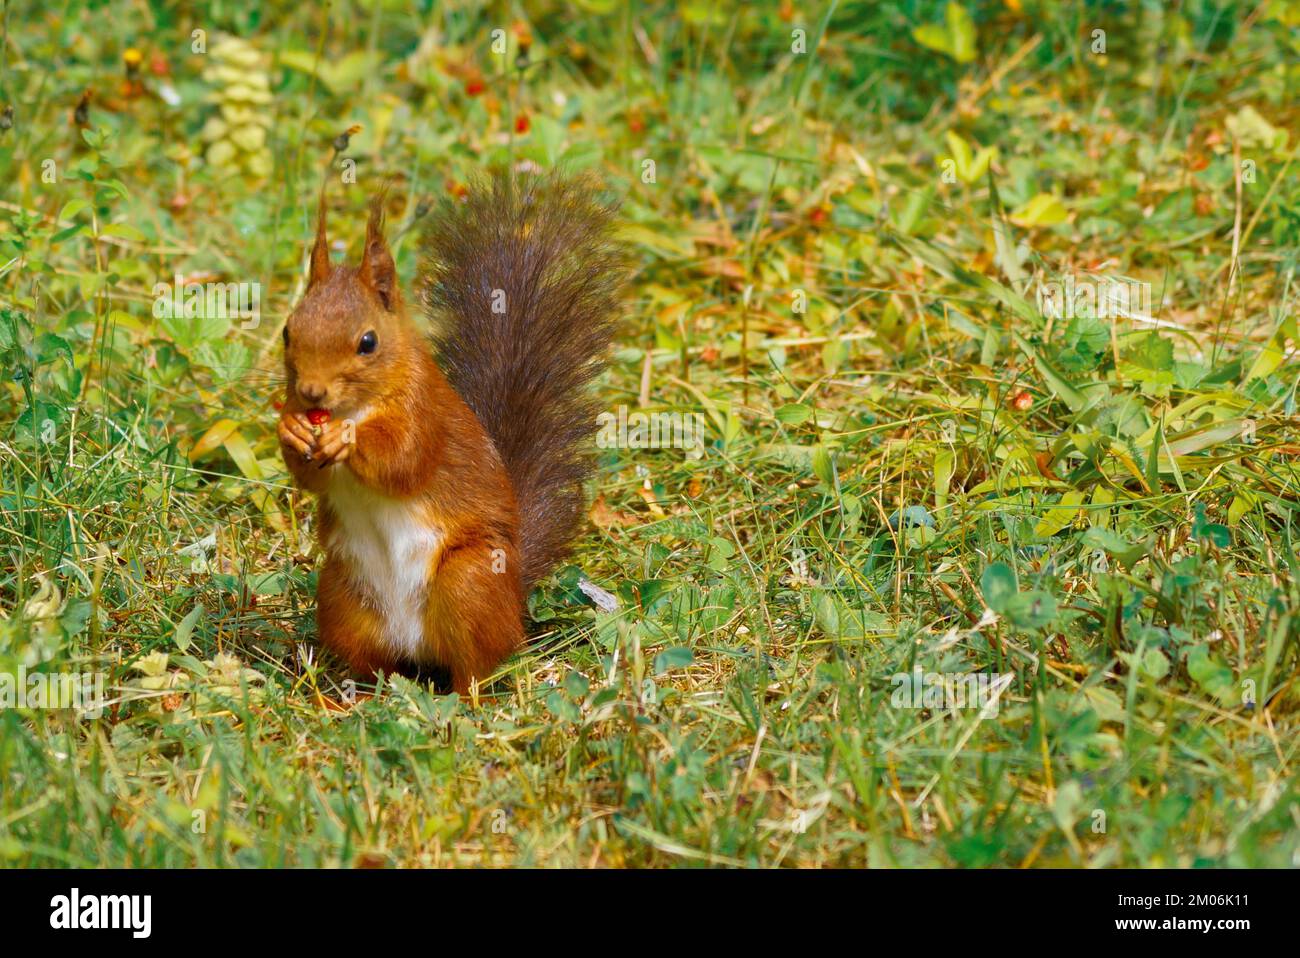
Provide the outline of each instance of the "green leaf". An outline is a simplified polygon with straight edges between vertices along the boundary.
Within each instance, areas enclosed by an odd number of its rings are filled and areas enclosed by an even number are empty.
[[[43,364],[60,357],[64,358],[70,367],[74,365],[74,357],[71,345],[62,337],[49,332],[40,334],[35,343],[38,361]]]
[[[1050,593],[1039,590],[1034,590],[1016,594],[1005,602],[1003,613],[1012,624],[1024,629],[1034,629],[1045,628],[1053,622],[1057,615],[1058,607],[1055,597]]]
[[[1204,503],[1197,503],[1195,507],[1192,534],[1193,538],[1199,541],[1208,542],[1222,549],[1231,547],[1231,532],[1227,526],[1207,520]]]
[[[318,58],[315,52],[304,50],[284,50],[278,56],[281,65],[309,74],[315,73],[331,92],[336,95],[352,91],[367,74],[377,71],[383,59],[381,54],[376,51],[356,50],[336,60],[326,57]]]
[[[665,649],[657,654],[653,661],[653,675],[661,675],[671,670],[690,666],[693,661],[693,653],[691,649],[683,646],[676,646]]]
[[[88,625],[93,608],[90,601],[83,599],[68,602],[60,617],[60,624],[66,636],[73,638],[80,634]]]
[[[814,617],[818,626],[827,637],[838,639],[860,639],[869,633],[883,630],[888,625],[880,613],[860,607],[853,607],[832,591],[822,590],[814,601]]]
[[[1156,371],[1172,371],[1174,364],[1174,352],[1172,343],[1153,331],[1143,338],[1132,348],[1125,350],[1123,358],[1144,369]]]
[[[148,242],[144,233],[137,228],[127,223],[117,223],[106,226],[101,232],[100,236],[112,236],[140,243]]]
[[[949,131],[944,135],[951,151],[957,177],[966,184],[976,183],[985,176],[990,164],[997,156],[997,149],[993,147],[982,147],[975,155],[963,138],[952,131]]]
[[[1046,538],[1054,535],[1072,523],[1074,519],[1081,511],[1081,504],[1085,501],[1086,494],[1078,490],[1069,490],[1063,494],[1058,507],[1047,511],[1035,526],[1034,532],[1037,537]]]
[[[1225,125],[1234,138],[1239,141],[1243,149],[1262,148],[1280,153],[1284,148],[1289,138],[1289,130],[1276,128],[1272,125],[1250,105],[1247,105],[1225,119]]]
[[[129,191],[123,182],[118,179],[96,181],[99,187],[104,190],[115,194],[120,198],[128,198],[130,195]]]
[[[944,24],[926,24],[913,29],[913,38],[921,45],[945,54],[961,64],[968,63],[976,57],[976,38],[974,24],[969,14],[961,4],[948,2],[945,12]]]
[[[1157,681],[1165,677],[1170,672],[1170,664],[1168,659],[1160,649],[1152,648],[1146,651],[1142,658],[1141,669],[1144,674]]]
[[[950,448],[941,448],[936,450],[933,463],[936,512],[941,512],[947,505],[948,494],[951,481],[955,472],[956,460],[954,451]]]
[[[1013,330],[1012,335],[1019,348],[1029,356],[1053,393],[1074,412],[1080,412],[1087,408],[1089,401],[1087,396],[1066,377],[1035,347]]]
[[[1276,370],[1284,362],[1286,351],[1287,327],[1293,327],[1294,319],[1282,319],[1277,326],[1267,343],[1257,356],[1243,380],[1243,384],[1255,379],[1264,379]]]
[[[949,33],[952,39],[952,55],[958,63],[966,63],[972,61],[976,54],[976,34],[973,20],[963,6],[954,2],[949,2],[946,9],[946,21]]]
[[[566,677],[564,683],[566,690],[573,699],[580,700],[586,697],[590,687],[589,681],[580,673],[576,671],[570,671]]]
[[[174,637],[174,641],[178,649],[182,652],[187,651],[191,643],[191,637],[198,621],[205,611],[205,607],[200,602],[187,614],[178,626]]]
[[[1210,645],[1202,644],[1188,649],[1187,660],[1188,674],[1204,691],[1224,702],[1232,701],[1236,690],[1232,670],[1212,656]]]
[[[1011,568],[1003,562],[995,562],[987,567],[981,576],[981,590],[987,607],[1001,614],[1017,593],[1016,578]]]
[[[1056,352],[1056,363],[1063,372],[1086,372],[1094,370],[1109,348],[1110,330],[1106,324],[1094,318],[1082,316],[1076,316],[1068,322]]]
[[[783,406],[775,412],[777,420],[788,425],[798,424],[806,421],[814,414],[811,407],[802,403],[792,403]]]
[[[1258,501],[1255,495],[1244,489],[1239,489],[1229,508],[1227,525],[1230,529],[1238,524],[1244,515],[1256,507]]]
[[[828,489],[833,491],[836,487],[835,474],[835,469],[832,456],[824,446],[819,444],[814,449],[812,455],[812,468],[815,475]]]
[[[1135,380],[1143,385],[1144,391],[1151,395],[1164,395],[1175,382],[1173,343],[1159,336],[1157,332],[1152,332],[1124,351],[1119,371],[1124,377]]]
[[[1057,791],[1053,805],[1053,815],[1058,825],[1063,832],[1072,833],[1075,823],[1078,819],[1083,808],[1083,795],[1081,785],[1076,781],[1071,780],[1063,783]]]
[[[1146,482],[1150,490],[1158,491],[1160,487],[1159,476],[1159,454],[1165,442],[1164,441],[1163,414],[1153,434],[1144,472]]]
[[[63,206],[58,215],[58,220],[72,220],[76,215],[90,206],[90,203],[84,199],[72,199]]]
[[[1083,537],[1083,543],[1095,549],[1100,549],[1117,559],[1123,568],[1130,569],[1150,551],[1150,542],[1134,544],[1108,529],[1101,527],[1094,527],[1087,530]]]
[[[1059,198],[1051,194],[1039,193],[1033,197],[1009,216],[1010,221],[1016,225],[1025,228],[1056,225],[1065,221],[1068,216],[1068,210]]]

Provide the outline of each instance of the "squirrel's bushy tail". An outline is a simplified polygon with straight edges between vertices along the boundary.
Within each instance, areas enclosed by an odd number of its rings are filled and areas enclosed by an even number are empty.
[[[522,578],[527,590],[563,558],[585,512],[583,486],[593,469],[589,447],[599,407],[587,388],[603,368],[621,310],[621,295],[627,272],[626,256],[610,237],[616,208],[599,200],[600,186],[592,177],[496,175],[473,186],[463,201],[445,200],[432,216],[424,235],[424,299],[432,317],[439,360],[445,375],[491,436],[512,480],[520,509]]]

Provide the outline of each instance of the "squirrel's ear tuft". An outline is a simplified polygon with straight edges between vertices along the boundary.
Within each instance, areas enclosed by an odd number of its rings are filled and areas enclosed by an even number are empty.
[[[383,193],[371,199],[370,215],[367,225],[364,251],[358,274],[360,282],[375,293],[387,310],[393,311],[397,302],[398,288],[394,261],[384,238]]]
[[[330,276],[331,268],[326,230],[327,208],[325,191],[323,185],[319,201],[317,227],[315,241],[311,251],[308,289]]]

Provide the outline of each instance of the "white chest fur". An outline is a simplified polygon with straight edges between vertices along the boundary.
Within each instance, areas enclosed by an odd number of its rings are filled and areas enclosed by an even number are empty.
[[[326,545],[329,552],[343,559],[352,576],[352,584],[361,592],[367,604],[381,615],[386,625],[385,638],[394,651],[413,660],[420,660],[429,572],[442,538],[437,529],[431,529],[417,505],[379,495],[358,482],[348,469],[335,466],[326,495],[337,522]]]

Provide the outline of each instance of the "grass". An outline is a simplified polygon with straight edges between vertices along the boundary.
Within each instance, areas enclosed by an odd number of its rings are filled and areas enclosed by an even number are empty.
[[[60,10],[6,8],[2,96],[16,111],[0,139],[0,349],[7,374],[0,401],[0,674],[102,672],[111,704],[98,719],[42,708],[0,708],[0,862],[13,866],[1293,866],[1300,863],[1298,494],[1296,272],[1300,217],[1294,4],[1135,6],[1011,3],[757,4],[735,13],[715,4],[407,4],[94,6],[71,0]],[[702,416],[704,450],[603,448],[589,527],[572,561],[532,596],[532,641],[470,702],[398,678],[360,689],[314,643],[312,505],[289,486],[274,440],[280,322],[301,291],[316,190],[327,173],[334,230],[356,255],[367,196],[387,183],[399,269],[411,288],[421,211],[487,164],[524,162],[598,168],[624,202],[625,235],[639,262],[623,337],[600,393],[608,408]],[[261,283],[261,323],[168,316],[154,286],[174,278]],[[1064,281],[1148,283],[1152,319],[1047,309],[1038,292]],[[993,709],[943,707],[932,675],[1005,676]],[[619,609],[601,613],[577,589],[581,575],[619,595]],[[245,86],[261,70],[271,97],[250,104]],[[532,37],[527,62],[516,65],[522,23]],[[223,103],[235,120],[201,132]]]

